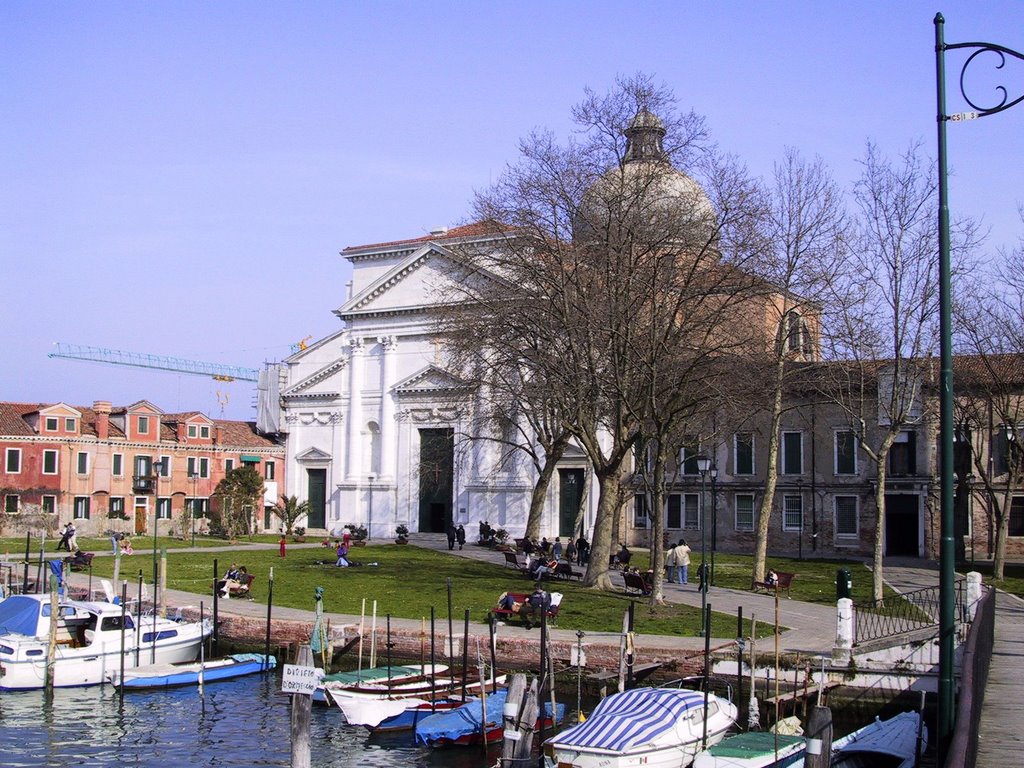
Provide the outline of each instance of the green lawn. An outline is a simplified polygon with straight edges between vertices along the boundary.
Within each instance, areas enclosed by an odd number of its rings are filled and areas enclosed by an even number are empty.
[[[429,620],[431,606],[438,621],[447,621],[447,580],[451,579],[453,615],[460,623],[467,608],[473,621],[483,621],[502,591],[531,591],[531,581],[500,565],[480,562],[412,546],[374,545],[352,549],[352,557],[365,565],[346,569],[333,567],[333,552],[320,548],[291,549],[283,561],[275,550],[250,550],[233,553],[168,553],[168,587],[207,595],[214,576],[213,562],[216,557],[221,574],[234,561],[258,576],[252,591],[257,602],[266,603],[267,577],[272,567],[274,575],[274,605],[313,610],[315,586],[325,589],[324,604],[325,611],[359,615],[364,597],[368,616],[376,600],[379,620],[388,614],[396,617]],[[558,628],[608,632],[619,631],[629,597],[586,589],[577,583],[558,582],[556,588],[565,595],[558,620]],[[700,618],[698,609],[675,605],[653,609],[638,600],[635,612],[635,631],[642,633],[696,636],[699,632]],[[122,560],[122,578],[135,579],[141,570],[144,580],[151,581],[152,563],[150,554],[139,552]],[[714,637],[735,636],[735,617],[715,614],[712,625]],[[94,562],[94,577],[112,575],[113,558],[100,558]]]
[[[976,562],[974,566],[963,566],[957,569],[963,574],[973,569],[982,574],[984,583],[995,586],[1020,597],[1024,597],[1024,563],[1007,563],[1004,567],[1004,580],[996,582],[992,577],[992,562]]]

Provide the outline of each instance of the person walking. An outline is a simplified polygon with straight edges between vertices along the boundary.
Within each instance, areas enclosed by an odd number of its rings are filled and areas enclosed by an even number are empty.
[[[561,559],[563,552],[563,547],[559,537],[556,537],[552,546],[552,550],[553,558],[557,561]]]
[[[450,551],[454,549],[456,538],[456,530],[454,524],[450,523],[447,530],[447,534],[448,550]]]
[[[455,533],[458,546],[459,550],[462,550],[466,540],[466,535],[464,527],[461,523],[457,528]]]
[[[690,562],[690,557],[691,549],[686,543],[685,539],[680,538],[678,545],[670,551],[669,557],[673,560],[676,571],[676,581],[681,584],[688,584],[688,569]]]
[[[282,533],[279,543],[279,554],[281,558],[286,558],[286,536]]]

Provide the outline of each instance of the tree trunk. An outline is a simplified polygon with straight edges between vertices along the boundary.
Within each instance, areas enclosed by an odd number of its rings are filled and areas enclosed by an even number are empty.
[[[653,572],[652,587],[650,601],[651,606],[665,603],[662,591],[665,559],[663,529],[663,515],[665,492],[665,461],[659,444],[659,451],[655,459],[651,505],[649,511],[651,541],[649,542],[651,567]]]
[[[1012,494],[1009,486],[1003,495],[1002,502],[995,507],[996,534],[993,553],[993,579],[999,581],[1004,580],[1004,575],[1006,552],[1006,543],[1008,535],[1010,506],[1012,502]]]
[[[583,581],[584,585],[611,591],[612,585],[609,570],[609,561],[611,554],[613,521],[619,511],[619,466],[606,468],[597,474],[600,492],[596,517],[592,534],[590,558],[585,576]]]
[[[538,538],[540,534],[540,527],[548,490],[559,462],[564,454],[567,440],[561,440],[554,443],[551,448],[550,452],[546,454],[533,490],[525,535],[530,538]]]
[[[886,464],[890,449],[898,433],[890,431],[883,439],[878,451],[874,458],[876,469],[877,483],[874,495],[875,509],[875,531],[873,547],[872,586],[872,597],[876,602],[882,600],[884,594],[883,579],[883,563],[885,536],[885,502],[887,473]]]
[[[781,357],[776,367],[773,398],[763,494],[758,512],[756,531],[756,537],[752,577],[753,581],[764,582],[766,570],[767,546],[778,473],[778,458],[783,405],[782,377],[785,362]]]

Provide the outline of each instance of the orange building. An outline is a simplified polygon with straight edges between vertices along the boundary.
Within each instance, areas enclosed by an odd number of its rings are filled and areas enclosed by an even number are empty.
[[[285,446],[258,433],[253,422],[212,419],[199,412],[167,414],[146,400],[124,407],[114,407],[109,402],[97,401],[90,408],[62,403],[38,404],[0,402],[0,533],[8,536],[44,530],[54,533],[68,521],[73,521],[80,535],[100,535],[112,531],[152,535],[156,524],[160,535],[187,535],[192,529],[205,530],[211,495],[228,471],[249,464],[264,478],[264,509],[254,512],[253,529],[277,529],[271,510],[284,486]]]

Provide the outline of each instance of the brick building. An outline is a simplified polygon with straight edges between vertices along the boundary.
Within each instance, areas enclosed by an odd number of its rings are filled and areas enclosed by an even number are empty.
[[[284,446],[257,433],[254,423],[212,419],[199,412],[168,414],[144,400],[125,407],[113,407],[110,402],[97,401],[90,408],[63,403],[35,404],[0,402],[0,497],[2,504],[0,531],[8,536],[43,529],[54,532],[71,519],[81,535],[96,535],[111,530],[152,535],[155,522],[161,535],[185,535],[194,524],[203,531],[213,491],[229,470],[249,464],[264,478],[264,509],[254,511],[254,528],[277,530],[270,508],[279,500],[284,478]]]

